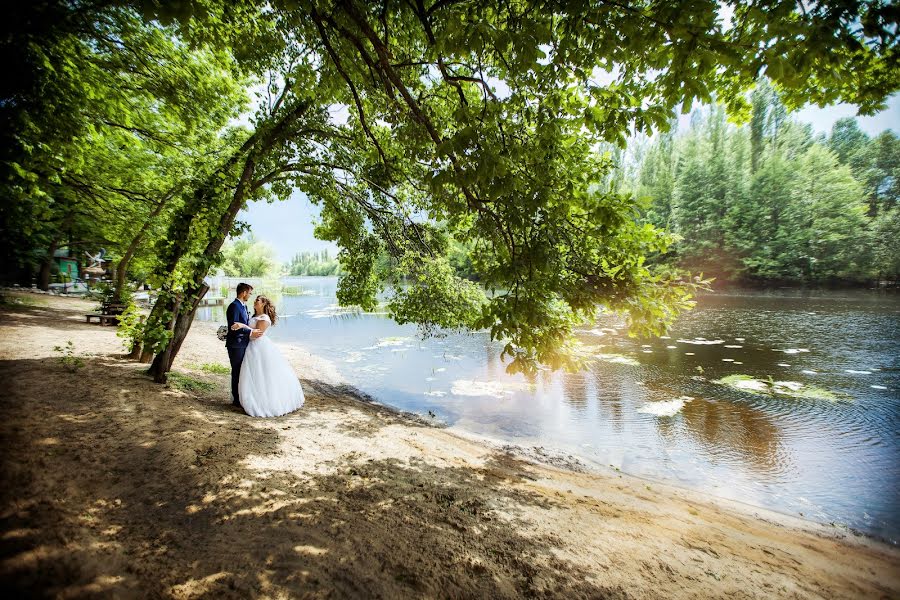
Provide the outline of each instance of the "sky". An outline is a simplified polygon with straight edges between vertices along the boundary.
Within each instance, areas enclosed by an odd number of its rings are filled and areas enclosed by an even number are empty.
[[[336,255],[337,247],[332,243],[315,239],[313,235],[314,223],[318,220],[319,210],[301,192],[295,192],[286,201],[269,204],[262,202],[253,203],[237,217],[241,220],[248,223],[255,238],[268,243],[274,248],[277,258],[281,262],[287,262],[297,253],[303,251],[319,251],[327,249]],[[824,108],[808,107],[793,113],[794,118],[802,122],[810,123],[815,131],[825,133],[829,132],[834,122],[840,118],[856,116],[856,107],[843,104]],[[900,134],[900,94],[896,94],[889,99],[887,109],[869,117],[857,117],[860,128],[873,137],[888,128]]]

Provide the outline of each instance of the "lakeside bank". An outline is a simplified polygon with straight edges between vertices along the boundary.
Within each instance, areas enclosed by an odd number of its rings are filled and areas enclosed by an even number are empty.
[[[0,369],[10,391],[0,407],[4,445],[0,576],[9,590],[65,596],[104,595],[124,596],[493,597],[549,596],[622,598],[771,597],[896,597],[900,592],[900,554],[897,549],[836,529],[619,474],[585,473],[554,466],[420,422],[359,398],[326,362],[295,347],[285,349],[303,384],[308,403],[298,412],[278,419],[257,420],[230,410],[227,375],[203,366],[228,363],[211,324],[195,323],[174,366],[184,387],[156,385],[142,374],[145,366],[125,360],[115,329],[83,323],[89,301],[9,293],[0,318]],[[53,349],[70,341],[84,366],[66,369]]]

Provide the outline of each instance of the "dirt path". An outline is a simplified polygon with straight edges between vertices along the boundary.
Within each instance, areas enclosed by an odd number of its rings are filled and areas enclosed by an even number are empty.
[[[469,440],[360,400],[327,364],[294,347],[286,350],[300,376],[308,401],[301,411],[278,419],[256,420],[229,407],[227,375],[200,369],[205,363],[227,364],[225,353],[209,325],[196,323],[175,365],[183,384],[205,387],[191,392],[152,383],[138,364],[125,360],[113,328],[83,323],[89,302],[5,292],[0,315],[0,376],[7,384],[0,410],[3,455],[0,484],[0,585],[14,596],[88,597],[459,598],[565,597],[576,598],[900,598],[900,553],[897,549],[803,521],[705,499],[699,494],[622,476],[579,473],[530,462],[485,443]],[[70,373],[52,349],[71,340],[85,365]]]

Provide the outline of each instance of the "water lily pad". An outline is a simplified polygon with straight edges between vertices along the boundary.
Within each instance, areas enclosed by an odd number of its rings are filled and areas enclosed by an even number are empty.
[[[812,399],[832,401],[848,401],[852,399],[848,396],[818,387],[805,384],[800,382],[786,381],[763,380],[744,374],[737,374],[728,376],[713,381],[713,383],[752,393],[808,399]]]

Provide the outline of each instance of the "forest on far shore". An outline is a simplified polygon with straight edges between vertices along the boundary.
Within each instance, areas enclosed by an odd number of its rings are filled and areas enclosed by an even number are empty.
[[[861,130],[855,118],[838,119],[829,135],[815,134],[810,125],[792,119],[770,84],[763,80],[752,94],[752,115],[749,124],[739,127],[730,124],[721,105],[694,111],[688,131],[671,130],[652,138],[632,139],[625,151],[611,149],[612,158],[619,166],[609,178],[612,189],[636,195],[645,202],[641,219],[682,237],[665,255],[651,258],[715,277],[718,283],[771,284],[849,284],[900,280],[900,139],[889,129],[872,138]]]

